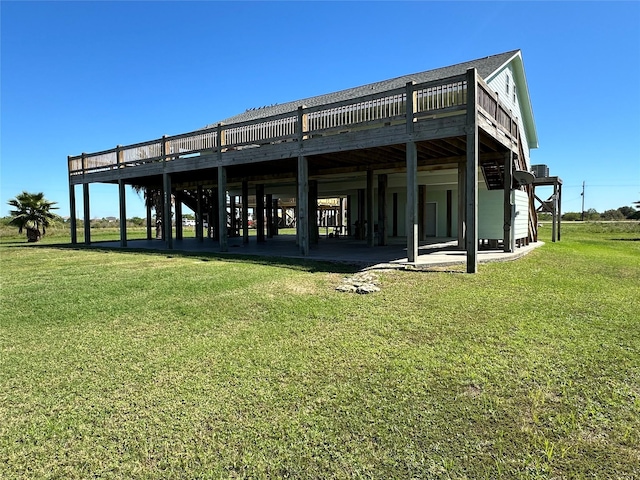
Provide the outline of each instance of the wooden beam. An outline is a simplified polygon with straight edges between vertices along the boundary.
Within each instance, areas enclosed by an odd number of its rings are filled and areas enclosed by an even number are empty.
[[[367,170],[366,183],[366,231],[367,247],[373,247],[374,245],[374,200],[373,170]]]
[[[229,222],[230,224],[231,236],[236,236],[236,231],[237,227],[236,220],[236,195],[230,195],[229,203],[230,217]]]
[[[452,190],[448,189],[446,192],[446,235],[449,239],[452,235],[452,211],[453,207],[452,194]]]
[[[467,273],[476,273],[478,269],[478,152],[478,113],[477,90],[477,70],[475,68],[467,70],[467,104],[466,127],[467,150],[466,165],[466,242],[467,264]]]
[[[148,196],[149,194],[149,187],[145,187],[145,192],[146,214],[146,236],[147,240],[152,240],[153,236],[152,231],[152,208],[151,203]]]
[[[398,235],[398,193],[393,193],[393,199],[392,212],[393,216],[392,231],[392,237],[397,237]]]
[[[318,213],[318,180],[309,180],[308,210],[309,226],[309,238],[311,244],[318,244],[319,240]]]
[[[214,228],[212,239],[219,242],[220,236],[220,220],[219,222],[220,214],[218,191],[218,187],[211,187],[211,201],[212,219],[210,219],[210,223],[212,223]]]
[[[466,208],[466,163],[461,161],[458,165],[458,216],[457,225],[458,249],[461,250],[465,248]]]
[[[125,186],[124,182],[121,178],[118,183],[119,199],[119,209],[120,231],[120,247],[127,247],[127,240],[126,217],[126,203]]]
[[[426,185],[419,185],[418,188],[418,237],[419,241],[426,241]]]
[[[556,242],[557,232],[557,202],[558,186],[557,182],[554,182],[553,189],[552,206],[553,204],[552,211],[552,242]]]
[[[228,252],[228,239],[227,216],[227,167],[222,166],[218,166],[218,198],[219,220],[219,244],[221,252]]]
[[[273,238],[274,235],[273,230],[273,194],[266,194],[265,199],[265,207],[267,234],[267,238]]]
[[[165,172],[163,175],[163,216],[164,238],[167,249],[173,249],[172,219],[172,195],[171,174]]]
[[[196,237],[201,243],[203,240],[203,228],[204,228],[202,203],[203,199],[203,190],[202,185],[198,185],[196,191]]]
[[[249,244],[249,232],[248,217],[249,199],[248,186],[248,182],[246,179],[242,181],[242,224],[243,234],[242,232],[243,240],[243,244]]]
[[[75,185],[69,183],[70,214],[70,236],[71,244],[76,245],[77,243],[77,227],[76,210],[76,206]]]
[[[175,214],[176,236],[176,240],[183,240],[183,225],[182,196],[181,192],[176,191],[174,195],[175,205]]]
[[[386,201],[388,180],[388,176],[385,174],[379,174],[378,177],[378,245],[382,246],[387,245],[387,208]]]
[[[406,214],[407,220],[406,224],[407,232],[407,258],[409,263],[415,263],[418,258],[418,191],[417,168],[417,152],[415,142],[408,142],[406,146],[406,185],[407,195]]]
[[[512,187],[512,178],[513,162],[512,153],[510,150],[504,153],[504,175],[503,220],[503,248],[504,252],[512,252],[513,248],[511,240],[512,234],[512,226],[513,208],[511,203]]]
[[[258,243],[265,243],[265,209],[264,188],[264,184],[258,184],[255,186],[256,196],[256,208],[254,214],[256,222],[256,226],[257,240]]]
[[[346,235],[349,236],[353,235],[352,229],[353,203],[353,199],[352,195],[347,195],[346,200]]]
[[[298,193],[296,213],[297,215],[296,222],[298,242],[301,255],[306,256],[309,254],[309,193],[308,166],[308,158],[300,154],[298,158],[298,176],[297,187]]]
[[[91,243],[90,220],[90,206],[89,183],[83,183],[83,198],[84,220],[84,241],[87,246]]]
[[[366,198],[365,189],[357,189],[357,209],[356,232],[355,236],[357,240],[362,240],[366,238],[366,231],[364,226],[365,222],[365,206]]]
[[[558,184],[557,210],[557,240],[560,241],[561,239],[561,226],[562,210],[561,206],[562,192],[562,184],[560,181],[559,185],[556,179],[556,184]]]

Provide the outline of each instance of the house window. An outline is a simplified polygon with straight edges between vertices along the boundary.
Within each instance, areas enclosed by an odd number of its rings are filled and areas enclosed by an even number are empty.
[[[515,105],[516,101],[516,87],[514,84],[513,89],[513,102]]]
[[[506,91],[507,95],[509,94],[510,86],[510,78],[507,74],[506,79]]]

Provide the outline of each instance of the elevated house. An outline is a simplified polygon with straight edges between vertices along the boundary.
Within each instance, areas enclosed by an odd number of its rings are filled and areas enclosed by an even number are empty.
[[[200,227],[207,212],[216,250],[227,251],[229,236],[238,232],[248,243],[248,210],[251,202],[257,232],[256,241],[261,242],[273,234],[279,199],[294,204],[296,237],[291,239],[291,250],[305,255],[318,240],[318,219],[329,207],[342,236],[361,238],[364,249],[387,244],[392,237],[406,240],[408,262],[416,262],[420,243],[432,236],[457,239],[459,248],[466,251],[467,271],[476,272],[479,245],[488,244],[508,251],[538,238],[533,186],[521,172],[530,170],[529,150],[539,146],[521,53],[515,50],[455,65],[409,75],[302,100],[247,111],[200,130],[68,158],[71,210],[75,222],[75,185],[83,184],[84,218],[89,218],[89,184],[98,182],[119,184],[120,216],[126,217],[125,185],[137,185],[163,193],[165,245],[172,249],[171,214],[175,208],[177,238],[181,238],[181,212],[183,203],[195,211]],[[127,246],[125,222],[121,222],[121,245]],[[328,206],[317,199],[339,199]],[[85,243],[90,243],[90,230],[85,227]],[[78,242],[72,227],[72,243]]]

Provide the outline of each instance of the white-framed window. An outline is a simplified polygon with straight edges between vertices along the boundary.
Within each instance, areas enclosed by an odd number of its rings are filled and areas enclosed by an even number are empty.
[[[505,88],[507,95],[509,94],[510,90],[510,79],[509,75],[506,75],[506,79]]]

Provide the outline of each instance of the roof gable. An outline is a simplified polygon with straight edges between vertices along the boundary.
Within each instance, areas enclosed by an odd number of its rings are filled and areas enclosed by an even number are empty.
[[[512,69],[514,82],[519,93],[520,106],[525,133],[530,148],[538,148],[538,140],[528,86],[524,69],[522,56],[520,50],[515,50],[512,54],[510,58],[488,75],[482,78],[488,83],[510,65]]]

